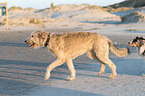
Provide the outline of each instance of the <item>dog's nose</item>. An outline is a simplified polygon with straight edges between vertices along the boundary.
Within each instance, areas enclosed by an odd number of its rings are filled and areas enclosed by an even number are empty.
[[[28,41],[25,40],[24,42],[26,43]]]
[[[130,44],[130,42],[127,43]]]

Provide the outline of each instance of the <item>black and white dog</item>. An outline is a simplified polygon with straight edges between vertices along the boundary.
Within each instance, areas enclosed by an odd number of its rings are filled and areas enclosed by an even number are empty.
[[[129,46],[136,47],[137,47],[137,51],[140,57],[141,56],[145,62],[145,38],[141,36],[142,37],[138,37],[138,36],[130,42],[127,43],[131,45]],[[142,74],[142,76],[145,76],[145,74]]]
[[[140,56],[145,56],[145,38],[141,36],[142,37],[138,37],[138,36],[130,42],[127,43],[131,45],[129,46],[136,47],[137,47],[138,53]],[[144,58],[144,60],[145,60],[145,59]]]

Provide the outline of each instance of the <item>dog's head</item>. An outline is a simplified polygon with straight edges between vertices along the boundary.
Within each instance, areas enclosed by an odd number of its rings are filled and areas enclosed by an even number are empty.
[[[131,45],[129,46],[138,47],[138,48],[141,47],[143,44],[144,46],[145,40],[145,38],[141,36],[142,37],[138,37],[138,36],[130,42],[127,43]]]
[[[26,40],[25,39],[25,43],[29,45],[31,47],[35,48],[35,49],[40,47],[44,47],[48,37],[49,33],[44,31],[39,31],[31,33],[30,37]]]

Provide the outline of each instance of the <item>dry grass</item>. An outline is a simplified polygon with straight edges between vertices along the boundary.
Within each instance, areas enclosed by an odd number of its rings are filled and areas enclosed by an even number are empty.
[[[67,24],[63,25],[61,26],[70,26]]]
[[[82,9],[82,10],[86,10],[93,9],[91,10],[101,9],[105,9],[103,7],[94,5],[93,6],[89,5],[87,5],[89,6]]]
[[[130,10],[135,9],[133,7],[127,8],[129,7],[125,7],[115,8],[117,9],[110,7],[104,9],[107,11],[110,12],[117,12]]]
[[[0,21],[0,25],[5,25],[4,21]]]
[[[127,29],[129,30],[124,30],[127,31],[145,31],[145,29]]]
[[[36,24],[42,24],[43,22],[41,18],[31,18],[29,23]]]
[[[36,25],[43,27],[41,28],[45,28],[46,27],[41,18],[31,18],[29,22],[31,24],[38,24]]]
[[[20,7],[16,7],[14,6],[10,8],[9,7],[9,11],[15,11],[16,10],[23,11],[24,9]]]
[[[30,7],[28,8],[26,8],[25,11],[34,11],[38,10]]]
[[[24,18],[19,19],[13,18],[15,19],[9,19],[9,25],[20,26],[29,26],[33,25],[45,28],[45,26],[41,18],[36,18],[26,17]]]
[[[141,12],[133,12],[128,15],[124,16],[121,17],[122,22],[125,23],[131,23],[140,22],[144,22],[145,20],[145,15],[142,15]]]
[[[28,26],[29,22],[29,18],[25,18],[17,19],[13,18],[15,19],[9,19],[9,25],[24,26]]]

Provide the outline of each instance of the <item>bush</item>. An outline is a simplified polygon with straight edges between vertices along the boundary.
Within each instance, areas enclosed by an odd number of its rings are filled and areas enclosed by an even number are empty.
[[[30,18],[30,23],[37,24],[42,24],[43,22],[41,18],[32,18],[31,20]]]
[[[54,6],[53,1],[51,4],[51,8],[55,7]]]
[[[22,10],[24,9],[20,7],[16,7],[14,6],[10,8],[9,7],[9,11],[21,10]]]
[[[145,21],[145,16],[140,13],[142,12],[133,12],[128,15],[124,16],[121,17],[122,22],[125,23],[130,23],[143,22]]]

